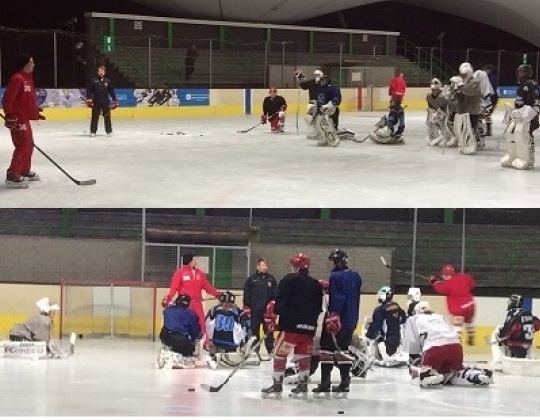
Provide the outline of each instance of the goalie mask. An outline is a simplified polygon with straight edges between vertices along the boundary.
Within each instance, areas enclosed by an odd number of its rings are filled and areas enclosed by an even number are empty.
[[[314,73],[314,77],[317,82],[319,82],[324,75],[324,73],[320,70],[315,70]]]
[[[523,299],[521,295],[515,294],[513,294],[509,297],[507,305],[507,310],[522,308],[523,304]]]
[[[442,84],[439,79],[435,78],[431,80],[430,90],[435,91],[434,93],[440,92],[442,88]]]
[[[459,70],[460,75],[464,81],[466,81],[473,77],[474,70],[471,64],[467,62],[465,62],[460,65]]]
[[[522,83],[528,80],[532,77],[532,66],[528,64],[522,64],[517,68],[516,73],[518,83]]]
[[[378,302],[382,304],[383,303],[390,301],[393,299],[393,290],[389,287],[384,287],[380,288],[377,294],[378,300]]]

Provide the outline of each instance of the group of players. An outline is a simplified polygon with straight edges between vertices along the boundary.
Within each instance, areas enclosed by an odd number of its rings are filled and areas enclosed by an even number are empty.
[[[282,398],[285,377],[292,372],[297,375],[296,386],[289,391],[292,398],[303,398],[307,396],[309,379],[320,367],[321,383],[311,390],[315,398],[345,398],[350,390],[351,375],[364,377],[374,363],[385,367],[408,366],[411,377],[418,380],[422,387],[447,384],[489,385],[492,381],[493,370],[463,366],[462,329],[466,331],[468,345],[475,345],[474,328],[475,303],[473,293],[475,282],[469,274],[457,272],[452,265],[444,265],[439,277],[432,276],[429,280],[435,292],[446,296],[450,322],[441,315],[433,312],[428,302],[422,301],[419,289],[410,288],[407,312],[394,299],[392,288],[384,287],[378,293],[379,304],[364,327],[364,334],[361,338],[354,333],[359,321],[359,310],[362,279],[359,273],[349,268],[347,252],[335,248],[327,258],[332,264],[332,270],[328,280],[318,280],[309,275],[311,259],[305,254],[294,255],[289,262],[292,271],[279,282],[274,298],[268,303],[264,316],[266,338],[279,331],[276,341],[271,343],[270,357],[273,361],[272,385],[262,390],[263,398]],[[192,357],[198,340],[209,350],[208,365],[214,368],[219,364],[218,354],[241,353],[234,365],[244,363],[254,352],[258,354],[263,340],[249,326],[250,308],[240,309],[235,303],[234,295],[229,292],[220,292],[208,283],[203,272],[197,268],[196,256],[188,255],[184,257],[184,266],[175,274],[169,295],[164,298],[164,325],[160,337],[165,345],[187,357]],[[513,294],[509,301],[507,318],[494,334],[494,368],[498,369],[502,355],[521,358],[529,356],[534,332],[540,330],[540,321],[524,308],[522,298]],[[203,316],[201,300],[194,300],[187,295],[199,296],[202,289],[219,299],[220,303]],[[331,373],[336,365],[341,376],[339,384],[332,386]],[[174,343],[171,337],[174,333],[185,336]],[[170,306],[173,296],[178,293],[175,306]]]

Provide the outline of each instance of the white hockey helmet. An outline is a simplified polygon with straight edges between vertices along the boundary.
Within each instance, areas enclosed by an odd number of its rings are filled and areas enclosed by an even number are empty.
[[[463,78],[467,78],[467,79],[473,76],[474,71],[472,66],[470,63],[466,62],[465,62],[461,64],[459,68],[459,72],[462,77]]]
[[[433,89],[441,90],[442,88],[442,84],[440,80],[436,78],[435,78],[431,80],[431,84],[430,87],[433,91]]]
[[[58,310],[61,308],[56,304],[52,304],[51,306],[50,300],[48,297],[44,297],[36,302],[36,304],[41,313],[50,313],[51,310]]]
[[[317,81],[319,81],[324,75],[324,73],[320,70],[318,69],[314,71],[314,76]]]
[[[415,307],[415,312],[418,316],[420,314],[430,313],[433,311],[432,310],[428,302],[426,301],[420,301]]]
[[[419,302],[421,298],[421,292],[420,288],[414,287],[410,287],[407,294],[407,300],[413,302]]]

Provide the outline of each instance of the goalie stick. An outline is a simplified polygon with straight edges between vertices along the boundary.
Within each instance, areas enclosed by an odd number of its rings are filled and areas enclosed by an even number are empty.
[[[60,166],[38,146],[34,142],[34,148],[36,149],[48,160],[56,167],[73,182],[77,185],[84,186],[97,184],[95,179],[85,180],[78,180],[73,177]],[[7,118],[2,114],[0,112],[0,117],[5,120]]]
[[[381,256],[380,258],[382,263],[388,268],[392,270],[392,269],[399,273],[407,274],[409,275],[413,275],[413,273],[411,271],[403,270],[395,268],[388,264],[385,258]],[[414,276],[420,278],[427,280],[431,279],[430,278],[430,277],[423,275],[415,273],[414,272]]]

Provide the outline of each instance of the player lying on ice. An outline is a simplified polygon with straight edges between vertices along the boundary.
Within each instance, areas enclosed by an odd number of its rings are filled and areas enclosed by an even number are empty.
[[[446,323],[443,316],[433,313],[428,302],[422,301],[415,306],[415,315],[409,318],[406,323],[403,345],[405,350],[414,361],[409,368],[409,373],[413,379],[418,379],[421,387],[450,384],[455,385],[481,385],[486,386],[492,383],[492,370],[463,366],[463,349],[456,331]]]
[[[39,311],[38,315],[33,316],[26,321],[22,323],[15,324],[9,332],[9,340],[13,342],[41,342],[45,343],[47,356],[54,358],[64,358],[68,356],[51,338],[55,313],[61,308],[56,304],[52,304],[47,296],[35,302]]]
[[[207,313],[206,320],[206,325],[209,342],[209,354],[207,357],[207,364],[212,369],[217,369],[220,364],[228,366],[237,366],[240,364],[244,364],[252,352],[252,347],[257,338],[251,335],[249,314],[241,310],[235,303],[235,295],[228,291],[222,294],[219,299],[220,303],[214,307]]]

